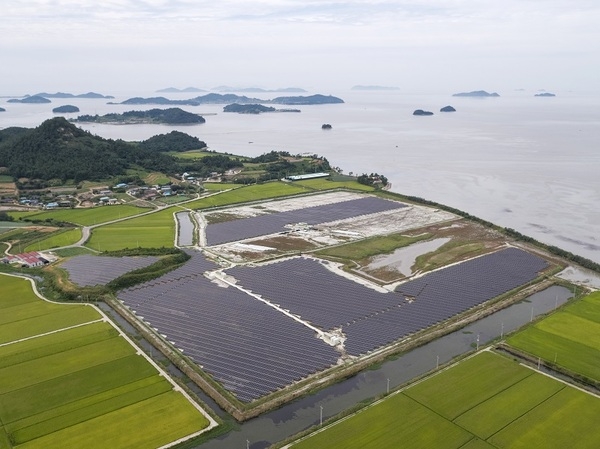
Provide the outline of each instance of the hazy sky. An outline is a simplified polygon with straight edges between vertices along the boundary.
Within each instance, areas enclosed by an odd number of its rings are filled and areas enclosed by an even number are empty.
[[[296,86],[321,92],[345,90],[358,83],[396,86],[407,91],[433,91],[531,89],[597,91],[600,72],[600,0],[359,0],[355,1],[299,0],[94,0],[1,0],[0,45],[0,95],[9,95],[62,90],[76,93],[93,90],[106,94],[157,89],[170,86],[210,88],[221,84],[270,88]]]

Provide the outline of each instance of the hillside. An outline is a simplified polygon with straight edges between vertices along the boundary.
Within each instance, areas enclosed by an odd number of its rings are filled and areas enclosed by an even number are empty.
[[[80,122],[110,123],[131,124],[169,124],[173,125],[184,124],[194,124],[205,123],[205,119],[201,116],[183,110],[179,108],[158,109],[157,108],[144,111],[127,111],[121,114],[115,113],[111,113],[100,116],[98,115],[82,115],[73,121]]]
[[[173,159],[167,155],[161,154],[127,142],[104,139],[82,130],[60,116],[46,121],[35,129],[11,128],[0,131],[0,166],[7,167],[8,174],[18,178],[57,179],[64,180],[71,179],[77,182],[84,180],[99,180],[126,173],[127,168],[138,167],[167,172],[175,170],[176,165]]]

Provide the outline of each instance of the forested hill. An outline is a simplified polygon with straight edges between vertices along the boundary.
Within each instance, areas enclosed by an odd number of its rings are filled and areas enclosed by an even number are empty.
[[[171,172],[177,169],[173,158],[136,144],[106,139],[93,135],[75,126],[62,117],[57,117],[44,122],[38,127],[33,129],[11,128],[0,131],[0,167],[6,167],[9,174],[17,178],[35,178],[44,180],[55,179],[67,180],[72,179],[76,181],[105,179],[112,176],[125,174],[127,168],[137,167],[164,172]]]

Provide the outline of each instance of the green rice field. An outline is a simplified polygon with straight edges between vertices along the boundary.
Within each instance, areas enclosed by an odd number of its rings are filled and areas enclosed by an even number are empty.
[[[33,251],[41,251],[53,248],[71,245],[79,241],[82,236],[81,228],[71,228],[53,233],[47,238],[42,239],[32,243],[25,248],[24,252]]]
[[[394,448],[429,449],[543,448],[547,449],[573,447],[584,449],[600,448],[600,429],[594,425],[600,409],[600,399],[523,366],[512,360],[489,351],[485,351],[383,400],[293,445],[294,449],[317,448],[322,449],[335,448],[390,449]]]
[[[74,447],[97,448],[155,448],[200,431],[208,426],[208,420],[182,395],[174,390],[171,384],[110,325],[94,307],[75,304],[67,305],[45,302],[33,293],[30,281],[0,274],[0,449],[45,449]]]
[[[174,207],[169,207],[158,212],[100,227],[94,229],[89,240],[87,241],[86,246],[98,251],[107,251],[138,247],[149,248],[174,247],[175,231],[175,222],[172,214],[181,209]]]
[[[555,313],[507,339],[508,344],[520,350],[553,363],[569,370],[600,382],[600,292],[595,292],[563,308]]]
[[[375,190],[372,186],[361,184],[354,180],[342,181],[333,181],[326,178],[318,178],[316,179],[305,180],[299,181],[294,181],[293,184],[317,190],[327,190],[339,188],[346,188],[350,189],[366,191],[371,192]]]
[[[125,205],[114,205],[110,206],[101,206],[90,208],[73,209],[67,208],[40,212],[32,214],[28,212],[24,213],[10,213],[17,219],[21,216],[33,220],[41,220],[52,219],[56,221],[63,221],[85,226],[89,226],[140,214],[148,211],[149,209],[140,208],[135,206]]]

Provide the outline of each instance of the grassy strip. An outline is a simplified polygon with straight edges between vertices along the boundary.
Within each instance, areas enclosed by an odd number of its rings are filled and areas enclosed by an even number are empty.
[[[310,180],[294,181],[293,184],[296,185],[316,190],[329,190],[334,189],[343,188],[368,192],[376,191],[374,187],[361,184],[356,181],[334,181],[328,178],[319,178]]]
[[[425,254],[419,255],[415,261],[415,271],[430,271],[440,267],[442,267],[465,258],[465,256],[479,254],[486,246],[482,243],[476,243],[457,240],[451,240],[443,245],[435,251]]]

